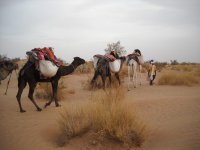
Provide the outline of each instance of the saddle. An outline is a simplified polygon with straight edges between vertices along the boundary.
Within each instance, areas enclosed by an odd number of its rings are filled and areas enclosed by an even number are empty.
[[[51,48],[47,48],[45,47],[43,48],[35,48],[30,51],[26,52],[26,53],[29,57],[29,61],[30,61],[34,63],[37,70],[39,70],[41,74],[41,78],[46,78],[53,77],[57,72],[58,68],[62,65],[62,62],[57,60],[56,55],[55,57],[53,50]]]
[[[119,72],[121,64],[121,60],[119,59],[117,59],[112,55],[109,54],[103,55],[98,54],[93,56],[94,62],[93,60],[95,70],[97,67],[97,63],[100,58],[102,58],[106,59],[109,63],[109,67],[111,71],[115,73],[118,72]]]
[[[58,68],[59,67],[62,65],[62,62],[58,60],[54,54],[53,50],[51,48],[43,47],[45,48],[40,49],[42,48],[35,48],[30,51],[28,51],[25,53],[29,56],[31,56],[36,60],[48,60],[55,64]]]

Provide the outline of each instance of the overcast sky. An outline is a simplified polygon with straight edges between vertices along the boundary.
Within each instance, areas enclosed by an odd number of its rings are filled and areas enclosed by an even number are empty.
[[[127,50],[127,54],[132,52],[135,48],[140,49],[144,56],[145,60],[153,59],[159,61],[168,61],[176,59],[180,62],[184,61],[189,62],[200,62],[200,0],[0,0],[0,54],[6,54],[9,58],[18,57],[25,58],[25,52],[36,47],[54,47],[56,56],[61,58],[69,62],[76,56],[81,57],[89,61],[94,54],[105,54],[104,50],[109,43],[120,41],[122,46]]]

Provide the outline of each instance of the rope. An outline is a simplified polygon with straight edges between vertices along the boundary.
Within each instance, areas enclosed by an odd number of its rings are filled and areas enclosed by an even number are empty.
[[[12,71],[11,71],[9,79],[7,83],[7,87],[6,90],[5,95],[7,95],[7,92],[10,81],[12,73]]]
[[[15,68],[16,77],[18,77],[18,75],[16,70]]]

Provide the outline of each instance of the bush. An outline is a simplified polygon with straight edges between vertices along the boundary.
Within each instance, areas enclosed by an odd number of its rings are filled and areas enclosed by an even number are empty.
[[[60,125],[62,131],[66,136],[68,140],[74,137],[78,136],[83,135],[90,132],[94,133],[96,139],[102,138],[102,136],[106,139],[113,139],[116,141],[124,143],[126,145],[133,146],[141,146],[145,139],[146,135],[146,127],[139,121],[133,108],[126,104],[123,100],[125,93],[124,88],[113,88],[103,94],[99,95],[95,95],[88,103],[81,103],[73,105],[69,105],[64,109],[60,113],[59,125]]]

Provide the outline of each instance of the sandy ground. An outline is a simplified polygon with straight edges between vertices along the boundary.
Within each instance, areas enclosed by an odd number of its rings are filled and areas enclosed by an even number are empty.
[[[126,94],[126,99],[137,111],[140,118],[149,128],[149,136],[141,148],[137,148],[137,150],[200,150],[200,86],[194,86],[190,87],[184,86],[161,86],[155,85],[150,87],[143,76],[143,85],[133,89]],[[4,80],[0,86],[0,150],[44,150],[66,149],[70,150],[93,149],[100,149],[102,147],[88,146],[86,141],[84,141],[84,137],[74,140],[65,145],[65,147],[61,147],[56,146],[55,142],[59,131],[59,127],[57,122],[59,114],[59,110],[66,105],[70,103],[75,103],[78,101],[85,101],[91,96],[91,92],[83,89],[81,82],[88,79],[88,75],[77,75],[70,75],[64,78],[64,82],[67,88],[65,95],[65,99],[60,102],[62,106],[61,108],[56,108],[54,103],[49,107],[41,112],[37,112],[35,108],[27,97],[28,91],[28,86],[24,91],[22,98],[22,104],[27,113],[20,113],[17,102],[15,97],[17,92],[17,84],[16,75],[13,74],[7,96],[4,95],[8,78]],[[44,106],[45,102],[44,100],[36,100],[40,107]],[[107,149],[117,149],[117,146],[106,148]],[[69,89],[74,91],[74,93],[67,92]]]

